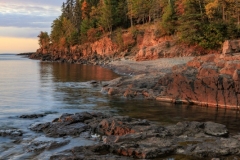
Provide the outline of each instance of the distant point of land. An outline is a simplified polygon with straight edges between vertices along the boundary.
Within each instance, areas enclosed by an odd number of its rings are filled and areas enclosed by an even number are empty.
[[[17,54],[18,55],[31,55],[35,53],[36,52],[26,52]]]

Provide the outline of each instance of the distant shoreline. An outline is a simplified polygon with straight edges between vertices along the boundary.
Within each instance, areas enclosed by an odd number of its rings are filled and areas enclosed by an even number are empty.
[[[23,53],[19,53],[16,55],[28,55],[29,56],[37,52],[25,52]]]

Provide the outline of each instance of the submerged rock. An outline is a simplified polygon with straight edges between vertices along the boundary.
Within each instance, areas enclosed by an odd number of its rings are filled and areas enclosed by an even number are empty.
[[[0,136],[4,136],[3,137],[7,136],[14,137],[18,137],[23,135],[23,132],[21,130],[15,129],[9,129],[5,130],[0,130]]]
[[[86,133],[90,135],[93,134],[97,136],[101,135],[102,139],[98,144],[90,146],[82,146],[78,147],[58,153],[50,158],[62,160],[67,159],[128,159],[135,158],[148,159],[167,156],[175,154],[182,154],[188,156],[193,156],[197,158],[214,158],[218,157],[221,158],[230,155],[239,156],[240,145],[239,136],[225,138],[229,135],[226,126],[212,122],[180,122],[175,125],[165,126],[161,126],[148,121],[131,118],[127,116],[115,116],[105,115],[101,113],[94,113],[82,112],[84,113],[70,114],[64,114],[60,117],[52,122],[45,123],[32,126],[31,129],[35,131],[42,131],[48,136],[58,137],[59,136],[73,136],[78,135],[83,137]],[[42,146],[46,146],[46,144],[40,144],[40,150]],[[126,157],[120,157],[115,155],[120,155]]]
[[[19,116],[19,118],[28,119],[33,119],[40,118],[46,116],[50,114],[54,114],[58,112],[54,112],[48,111],[47,112],[36,114],[27,114]]]
[[[43,117],[47,115],[45,114],[30,114],[28,115],[22,115],[18,117],[20,118],[29,119],[33,119]]]
[[[204,129],[205,133],[210,135],[217,136],[221,136],[223,137],[228,135],[228,131],[225,125],[219,124],[212,122],[205,122],[204,125]]]

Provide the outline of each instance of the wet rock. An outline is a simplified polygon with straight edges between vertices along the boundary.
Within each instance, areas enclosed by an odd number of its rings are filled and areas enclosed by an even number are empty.
[[[33,119],[43,117],[47,115],[48,114],[30,114],[28,115],[23,115],[19,116],[19,118],[28,119]]]
[[[34,125],[30,127],[31,130],[39,132],[44,132],[47,136],[54,137],[61,137],[69,135],[76,136],[85,131],[89,129],[89,126],[83,123],[78,122],[80,123],[62,122],[55,122],[51,123],[47,123]]]
[[[97,87],[97,86],[101,85],[101,81],[96,81],[92,80],[94,81],[90,81],[90,83],[93,87]]]
[[[64,151],[52,156],[51,159],[132,159],[127,157],[146,159],[168,156],[174,154],[181,154],[198,158],[208,158],[223,157],[229,155],[234,155],[238,157],[240,148],[240,136],[226,137],[228,135],[228,131],[224,125],[211,122],[180,122],[174,125],[166,126],[160,126],[149,121],[131,118],[127,116],[115,116],[105,115],[101,113],[94,113],[82,112],[84,113],[70,114],[64,114],[60,117],[52,122],[45,123],[36,125],[32,130],[44,132],[46,135],[55,137],[64,135],[69,136],[80,135],[78,136],[87,137],[83,135],[95,135],[97,138],[99,142],[95,145],[85,147],[83,146]],[[31,144],[32,151],[53,148],[50,146],[55,146],[57,147],[63,143],[51,142],[35,142]],[[99,141],[100,137],[103,141]]]
[[[87,159],[106,160],[133,160],[133,158],[120,156],[110,153],[109,152],[109,146],[104,144],[100,144],[100,145],[89,146],[83,147],[84,146],[79,147],[75,147],[69,150],[64,151],[51,156],[50,159],[51,160],[70,160],[83,159]]]
[[[213,157],[222,157],[230,155],[239,155],[239,141],[229,138],[231,139],[220,139],[209,141],[201,142],[196,144],[190,145],[187,146],[185,151],[184,154],[187,154],[192,155],[196,157],[202,158]],[[226,159],[228,159],[227,157]]]
[[[124,135],[128,133],[133,133],[135,132],[130,126],[123,124],[125,122],[121,121],[117,121],[116,119],[106,119],[102,120],[98,125],[97,130],[98,133],[106,135]]]
[[[0,136],[6,137],[5,136],[15,137],[19,137],[23,135],[23,132],[21,130],[15,129],[10,129],[6,130],[0,130]]]
[[[58,122],[67,123],[71,123],[84,122],[85,120],[92,119],[94,116],[91,114],[87,112],[81,112],[83,113],[68,114],[66,113],[62,115],[57,119],[56,119],[52,122]]]
[[[212,122],[205,122],[204,125],[204,129],[205,133],[213,136],[217,136],[221,137],[228,136],[228,131],[225,125],[220,124]]]
[[[47,111],[46,112],[37,114],[27,114],[19,116],[19,118],[28,119],[33,119],[40,118],[46,116],[50,114],[55,114],[58,112]]]
[[[45,150],[49,150],[61,147],[68,144],[70,141],[70,140],[54,141],[41,141],[35,140],[37,141],[33,141],[28,144],[26,148],[27,151],[30,152],[37,152]]]
[[[175,125],[168,126],[166,127],[169,131],[170,134],[176,136],[190,136],[195,137],[195,135],[200,133],[202,132],[203,134],[203,130],[204,124],[202,122],[198,122],[192,121],[194,122],[179,122]]]
[[[38,132],[44,132],[47,136],[54,137],[61,137],[70,135],[71,136],[75,136],[79,135],[83,132],[90,132],[91,128],[95,128],[102,119],[107,117],[107,116],[101,113],[95,113],[81,112],[83,113],[68,114],[66,113],[55,119],[51,122],[34,124],[29,127],[32,130]]]

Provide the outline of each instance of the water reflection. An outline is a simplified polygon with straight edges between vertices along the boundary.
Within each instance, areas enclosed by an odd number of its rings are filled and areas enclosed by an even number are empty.
[[[58,82],[58,81],[65,82],[84,82],[88,81],[93,80],[105,81],[113,79],[118,77],[119,76],[110,70],[103,68],[99,66],[87,65],[74,64],[62,63],[56,63],[42,62],[41,64],[40,62],[41,70],[41,74],[44,76],[49,73],[53,75],[53,81]]]
[[[162,124],[174,124],[180,121],[198,121],[202,122],[209,121],[225,124],[232,134],[233,133],[240,132],[239,126],[240,124],[239,111],[234,110],[220,109],[209,107],[204,107],[192,105],[177,105],[173,104],[154,101],[150,101],[146,100],[142,101],[138,100],[127,100],[111,99],[110,103],[111,106],[115,106],[118,110],[120,115],[126,115],[137,118],[142,118],[158,122]]]
[[[101,81],[114,79],[119,76],[111,71],[97,66],[91,66],[74,64],[58,63],[40,63],[40,68],[42,92],[43,96],[47,93],[51,93],[52,101],[49,97],[44,99],[53,102],[53,106],[68,109],[79,109],[80,111],[87,110],[99,110],[103,111],[103,107],[106,110],[112,110],[117,111],[117,114],[126,115],[132,117],[151,120],[163,124],[174,124],[180,121],[199,121],[203,122],[208,121],[212,121],[224,124],[228,127],[231,132],[239,132],[238,126],[240,125],[239,116],[239,112],[234,110],[229,110],[196,106],[180,105],[176,105],[168,103],[164,103],[155,101],[141,100],[132,100],[116,99],[102,95],[100,92],[101,86],[95,87],[90,86],[86,81],[95,80]]]
[[[43,96],[47,93],[52,93],[48,97],[52,97],[54,102],[53,107],[58,107],[68,109],[86,109],[90,110],[94,107],[99,106],[104,106],[108,105],[107,99],[99,91],[101,90],[101,86],[96,87],[92,87],[87,81],[95,80],[100,81],[104,81],[113,79],[118,77],[118,75],[110,70],[103,68],[99,66],[83,65],[75,64],[59,63],[55,63],[41,62],[40,65],[40,76],[42,92]]]

